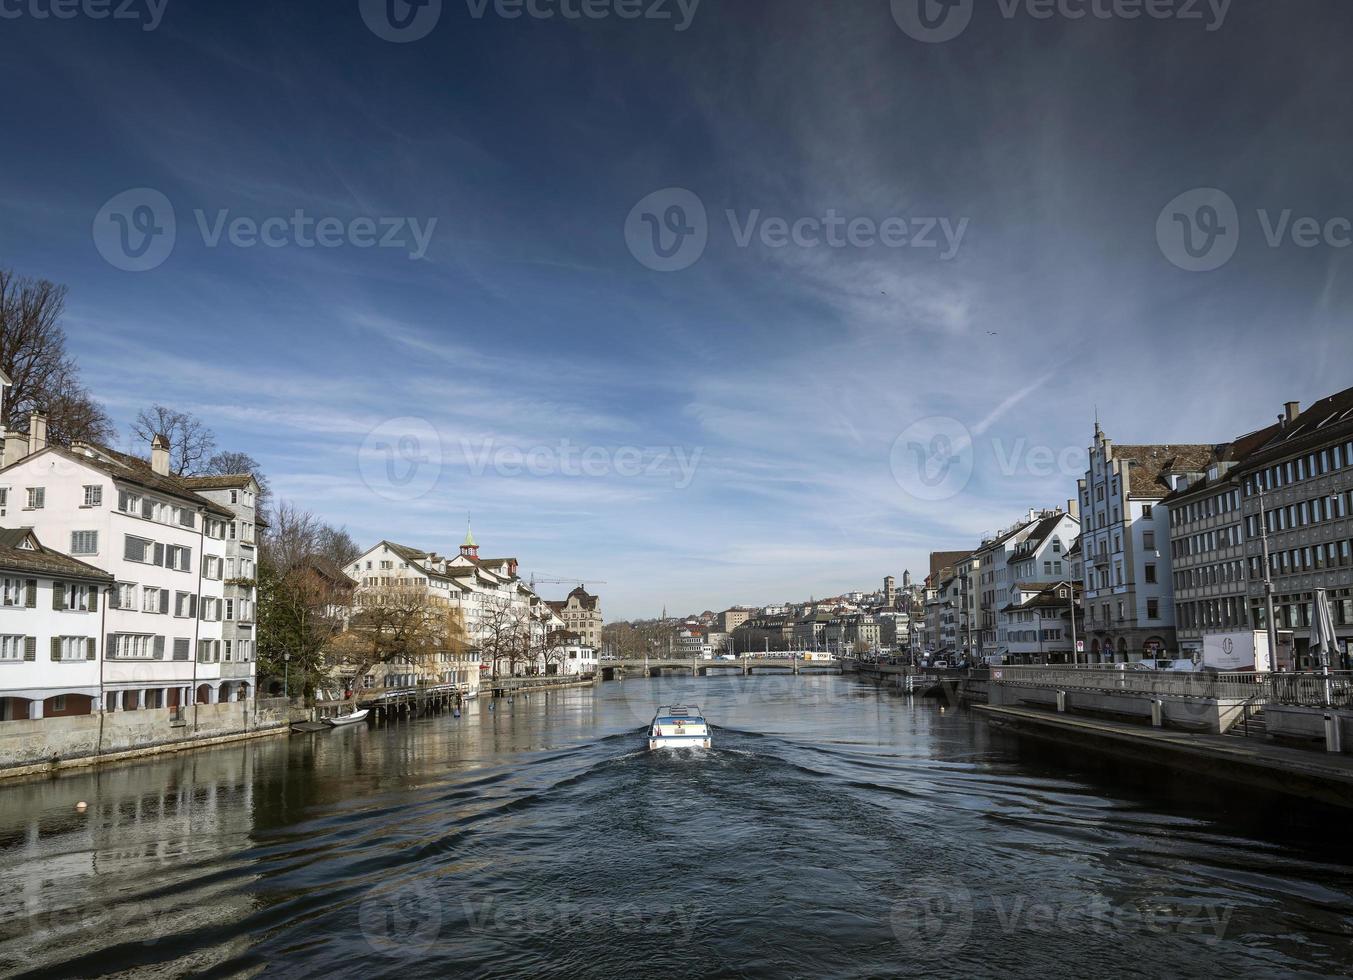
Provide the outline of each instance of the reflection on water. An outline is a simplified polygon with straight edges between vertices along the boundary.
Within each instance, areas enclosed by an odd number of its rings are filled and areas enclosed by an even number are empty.
[[[0,972],[96,975],[128,971],[172,976],[214,968],[223,974],[396,973],[653,977],[733,971],[746,975],[1012,974],[1294,972],[1341,974],[1353,960],[1353,856],[1337,816],[1288,803],[1262,802],[1138,769],[1106,769],[1072,750],[1050,753],[990,732],[979,718],[843,677],[770,676],[648,680],[473,704],[462,715],[264,740],[0,788]],[[657,704],[696,700],[716,726],[713,750],[647,753],[641,735]]]

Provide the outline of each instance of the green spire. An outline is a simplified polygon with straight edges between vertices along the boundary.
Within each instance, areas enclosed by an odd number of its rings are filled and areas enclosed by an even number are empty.
[[[471,531],[469,518],[467,515],[467,530],[464,542],[462,547],[477,547],[477,545]]]

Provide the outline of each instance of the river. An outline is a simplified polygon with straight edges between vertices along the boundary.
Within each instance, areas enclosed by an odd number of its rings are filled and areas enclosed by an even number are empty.
[[[470,706],[462,715],[262,740],[0,787],[0,973],[7,975],[260,975],[582,977],[989,975],[1016,976],[1345,974],[1353,964],[1353,853],[1345,815],[1101,764],[1091,756],[1034,748],[993,730],[975,713],[890,692],[849,676],[641,679]],[[716,727],[713,750],[648,754],[641,731],[659,702],[695,699]]]

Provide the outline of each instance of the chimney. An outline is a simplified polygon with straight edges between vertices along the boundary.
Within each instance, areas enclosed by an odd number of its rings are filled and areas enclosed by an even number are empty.
[[[163,435],[157,434],[151,439],[151,454],[150,461],[153,472],[159,475],[165,476],[169,475],[169,443]]]
[[[1067,500],[1066,513],[1073,518],[1079,520],[1079,503],[1077,498],[1071,498]]]
[[[1284,415],[1285,421],[1289,423],[1295,420],[1300,413],[1300,401],[1289,401],[1284,403]]]
[[[28,436],[28,451],[30,455],[46,447],[47,433],[47,419],[45,414],[39,411],[31,412]]]

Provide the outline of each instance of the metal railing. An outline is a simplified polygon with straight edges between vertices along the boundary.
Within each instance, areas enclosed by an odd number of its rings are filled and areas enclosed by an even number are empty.
[[[1324,674],[1317,672],[1295,673],[1138,670],[1098,666],[1003,665],[991,668],[991,680],[998,683],[1072,690],[1088,690],[1154,696],[1236,700],[1300,706],[1353,707],[1353,671]]]
[[[1269,703],[1282,705],[1353,708],[1353,672],[1339,671],[1327,675],[1316,672],[1275,674],[1269,676]]]

